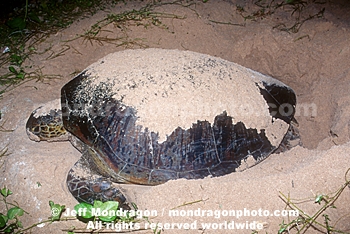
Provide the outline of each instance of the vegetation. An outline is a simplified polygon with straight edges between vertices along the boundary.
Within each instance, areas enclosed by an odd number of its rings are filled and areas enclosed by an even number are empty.
[[[36,46],[42,42],[49,36],[70,25],[75,19],[92,15],[98,10],[103,10],[105,6],[115,4],[117,1],[109,0],[100,0],[94,1],[90,0],[67,0],[63,3],[59,1],[51,0],[47,0],[34,5],[30,5],[26,4],[25,8],[16,11],[14,16],[10,17],[5,24],[0,25],[0,48],[4,48],[0,57],[0,97],[5,91],[15,87],[31,80],[43,81],[49,79],[60,78],[60,75],[53,75],[43,74],[42,67],[33,67],[27,63],[33,54],[38,53]],[[74,40],[81,38],[92,43],[93,41],[100,44],[107,43],[112,43],[121,46],[127,47],[131,46],[146,47],[140,38],[129,38],[127,27],[133,25],[142,26],[146,28],[152,26],[160,27],[166,30],[169,28],[160,19],[167,18],[175,18],[182,19],[185,17],[172,14],[154,11],[155,7],[170,4],[176,4],[185,7],[190,7],[193,3],[184,3],[181,1],[175,1],[169,3],[155,2],[148,4],[140,9],[127,11],[117,14],[110,14],[104,19],[97,22],[83,34],[71,39]],[[111,24],[120,31],[116,36],[111,33],[112,37],[106,34],[105,28]],[[63,55],[71,47],[67,44],[64,49],[56,54],[49,55],[46,59],[51,59]]]
[[[317,195],[314,199],[312,199],[315,204],[322,205],[313,215],[310,215],[299,207],[298,204],[310,201],[311,200],[307,199],[300,201],[296,201],[292,199],[284,194],[280,192],[280,198],[286,203],[287,207],[298,211],[299,215],[296,219],[291,220],[286,223],[283,221],[278,232],[279,234],[286,233],[290,233],[293,229],[297,233],[306,233],[311,229],[319,231],[321,233],[347,233],[343,231],[335,229],[334,226],[339,220],[333,223],[327,212],[328,209],[336,209],[336,202],[345,189],[349,189],[350,181],[350,167],[345,174],[345,182],[336,192],[331,195],[325,195],[321,194]],[[319,217],[323,217],[323,223],[319,222]],[[347,219],[350,217],[342,217]]]
[[[133,223],[137,222],[137,208],[134,204],[134,210],[119,212],[119,203],[115,201],[109,201],[105,202],[95,201],[94,206],[86,203],[79,203],[74,208],[74,216],[69,216],[62,218],[62,215],[65,210],[65,205],[56,204],[52,201],[49,202],[51,212],[51,216],[46,220],[34,224],[24,228],[21,219],[24,214],[30,215],[16,204],[11,203],[7,201],[8,196],[13,195],[12,191],[5,187],[0,190],[0,192],[3,198],[3,202],[5,206],[5,212],[0,213],[0,233],[23,233],[43,224],[47,223],[51,223],[56,221],[61,222],[69,220],[80,220],[85,223],[91,223],[90,226],[93,226],[93,223],[97,221],[103,221],[103,225],[115,225],[119,222],[129,223]],[[75,227],[65,230],[68,234],[72,234],[76,231],[87,231],[88,228],[92,233],[100,228],[89,228],[89,224],[88,224],[87,228],[80,229]],[[94,210],[101,211],[99,215],[94,214]]]
[[[119,2],[118,0],[67,0],[63,1],[49,0],[40,0],[35,3],[30,3],[26,0],[23,7],[16,8],[4,19],[0,23],[0,47],[2,50],[0,56],[0,97],[7,90],[11,89],[31,80],[43,81],[62,77],[58,74],[53,75],[43,74],[42,67],[30,66],[30,59],[33,54],[40,53],[37,49],[37,45],[45,40],[49,36],[70,25],[77,19],[84,17],[88,17],[100,10],[104,10],[106,6],[112,6]],[[110,14],[104,19],[96,23],[83,34],[73,39],[82,38],[86,41],[100,43],[113,43],[119,46],[123,46],[128,47],[133,46],[144,47],[148,46],[139,38],[130,38],[127,29],[130,25],[135,25],[147,27],[152,26],[156,26],[168,30],[168,27],[162,23],[161,18],[172,18],[183,19],[183,16],[166,13],[156,12],[155,8],[162,5],[173,4],[179,5],[183,7],[189,7],[197,3],[193,0],[187,1],[175,0],[171,2],[154,1],[142,8],[137,10],[126,11],[119,14]],[[323,4],[323,2],[296,0],[258,0],[253,2],[257,8],[248,10],[242,5],[236,5],[236,12],[242,16],[245,20],[257,21],[276,14],[280,11],[289,11],[294,19],[288,23],[276,25],[275,28],[285,31],[294,33],[298,32],[303,23],[314,18],[323,17],[325,7],[313,15],[303,16],[303,12],[308,4],[313,3]],[[116,36],[106,34],[106,27],[111,24],[120,29],[120,33]],[[51,55],[46,59],[51,59],[64,54],[64,52],[71,48],[67,45],[59,54]],[[219,22],[214,20],[210,20],[211,22],[231,25],[243,25],[229,22]],[[201,2],[207,2],[207,0]]]
[[[43,0],[36,4],[29,4],[27,0],[25,6],[17,9],[10,13],[7,19],[3,19],[4,23],[0,24],[0,48],[2,48],[0,56],[0,96],[7,90],[30,80],[42,81],[46,79],[58,78],[60,75],[48,75],[42,73],[42,68],[38,67],[33,67],[25,64],[36,51],[36,45],[44,40],[50,35],[54,34],[59,30],[68,26],[78,17],[87,16],[93,14],[98,10],[103,9],[105,0],[69,0],[63,1],[47,0]]]
[[[278,13],[285,12],[290,12],[290,19],[283,23],[277,24],[274,28],[291,33],[297,33],[305,22],[317,18],[323,18],[325,8],[320,9],[319,11],[312,14],[305,13],[305,9],[308,5],[317,4],[323,4],[326,2],[318,2],[315,0],[303,1],[305,0],[255,0],[253,9],[247,9],[243,4],[239,5],[236,5],[236,11],[239,15],[243,17],[244,21],[260,21],[265,19],[269,17],[273,17],[278,18]],[[244,26],[246,25],[241,23],[225,22],[221,22],[213,20],[209,20],[215,23],[222,24],[238,26]]]

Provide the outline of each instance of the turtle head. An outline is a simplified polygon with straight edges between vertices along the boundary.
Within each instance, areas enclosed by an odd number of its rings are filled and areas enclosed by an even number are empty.
[[[58,108],[54,108],[52,105],[52,101],[47,105],[41,106],[31,113],[26,125],[26,130],[28,135],[31,140],[36,141],[61,141],[68,140],[67,132],[63,125],[62,118],[62,111]]]

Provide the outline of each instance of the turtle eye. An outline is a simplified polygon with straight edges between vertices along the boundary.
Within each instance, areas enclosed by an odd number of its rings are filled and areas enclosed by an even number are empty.
[[[39,134],[40,132],[40,126],[36,126],[32,128],[32,132],[35,134]]]

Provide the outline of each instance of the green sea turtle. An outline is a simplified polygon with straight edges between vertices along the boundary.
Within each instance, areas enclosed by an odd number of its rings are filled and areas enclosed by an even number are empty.
[[[299,144],[299,135],[294,123],[296,96],[291,88],[279,81],[231,62],[219,58],[193,52],[186,51],[154,49],[127,50],[110,54],[90,66],[62,87],[60,100],[53,101],[35,110],[29,118],[26,127],[30,139],[37,141],[46,140],[50,141],[69,140],[82,152],[82,156],[68,173],[67,184],[70,191],[77,200],[91,203],[95,200],[116,200],[125,204],[126,199],[114,182],[147,185],[156,185],[179,178],[200,179],[209,176],[221,176],[253,166],[274,152],[288,149],[292,146]]]

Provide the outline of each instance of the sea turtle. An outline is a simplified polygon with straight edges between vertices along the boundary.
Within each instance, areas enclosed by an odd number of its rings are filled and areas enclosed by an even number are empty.
[[[215,57],[187,51],[156,49],[118,51],[97,61],[62,87],[60,100],[53,101],[35,110],[29,118],[26,127],[30,139],[37,141],[43,140],[54,141],[70,139],[74,146],[82,152],[82,156],[68,173],[67,184],[70,191],[77,200],[91,203],[95,200],[116,200],[124,204],[127,200],[114,182],[147,185],[156,185],[179,178],[200,179],[209,176],[222,176],[254,165],[278,150],[284,150],[300,143],[294,118],[296,99],[295,93],[290,87],[275,79],[228,61]]]

